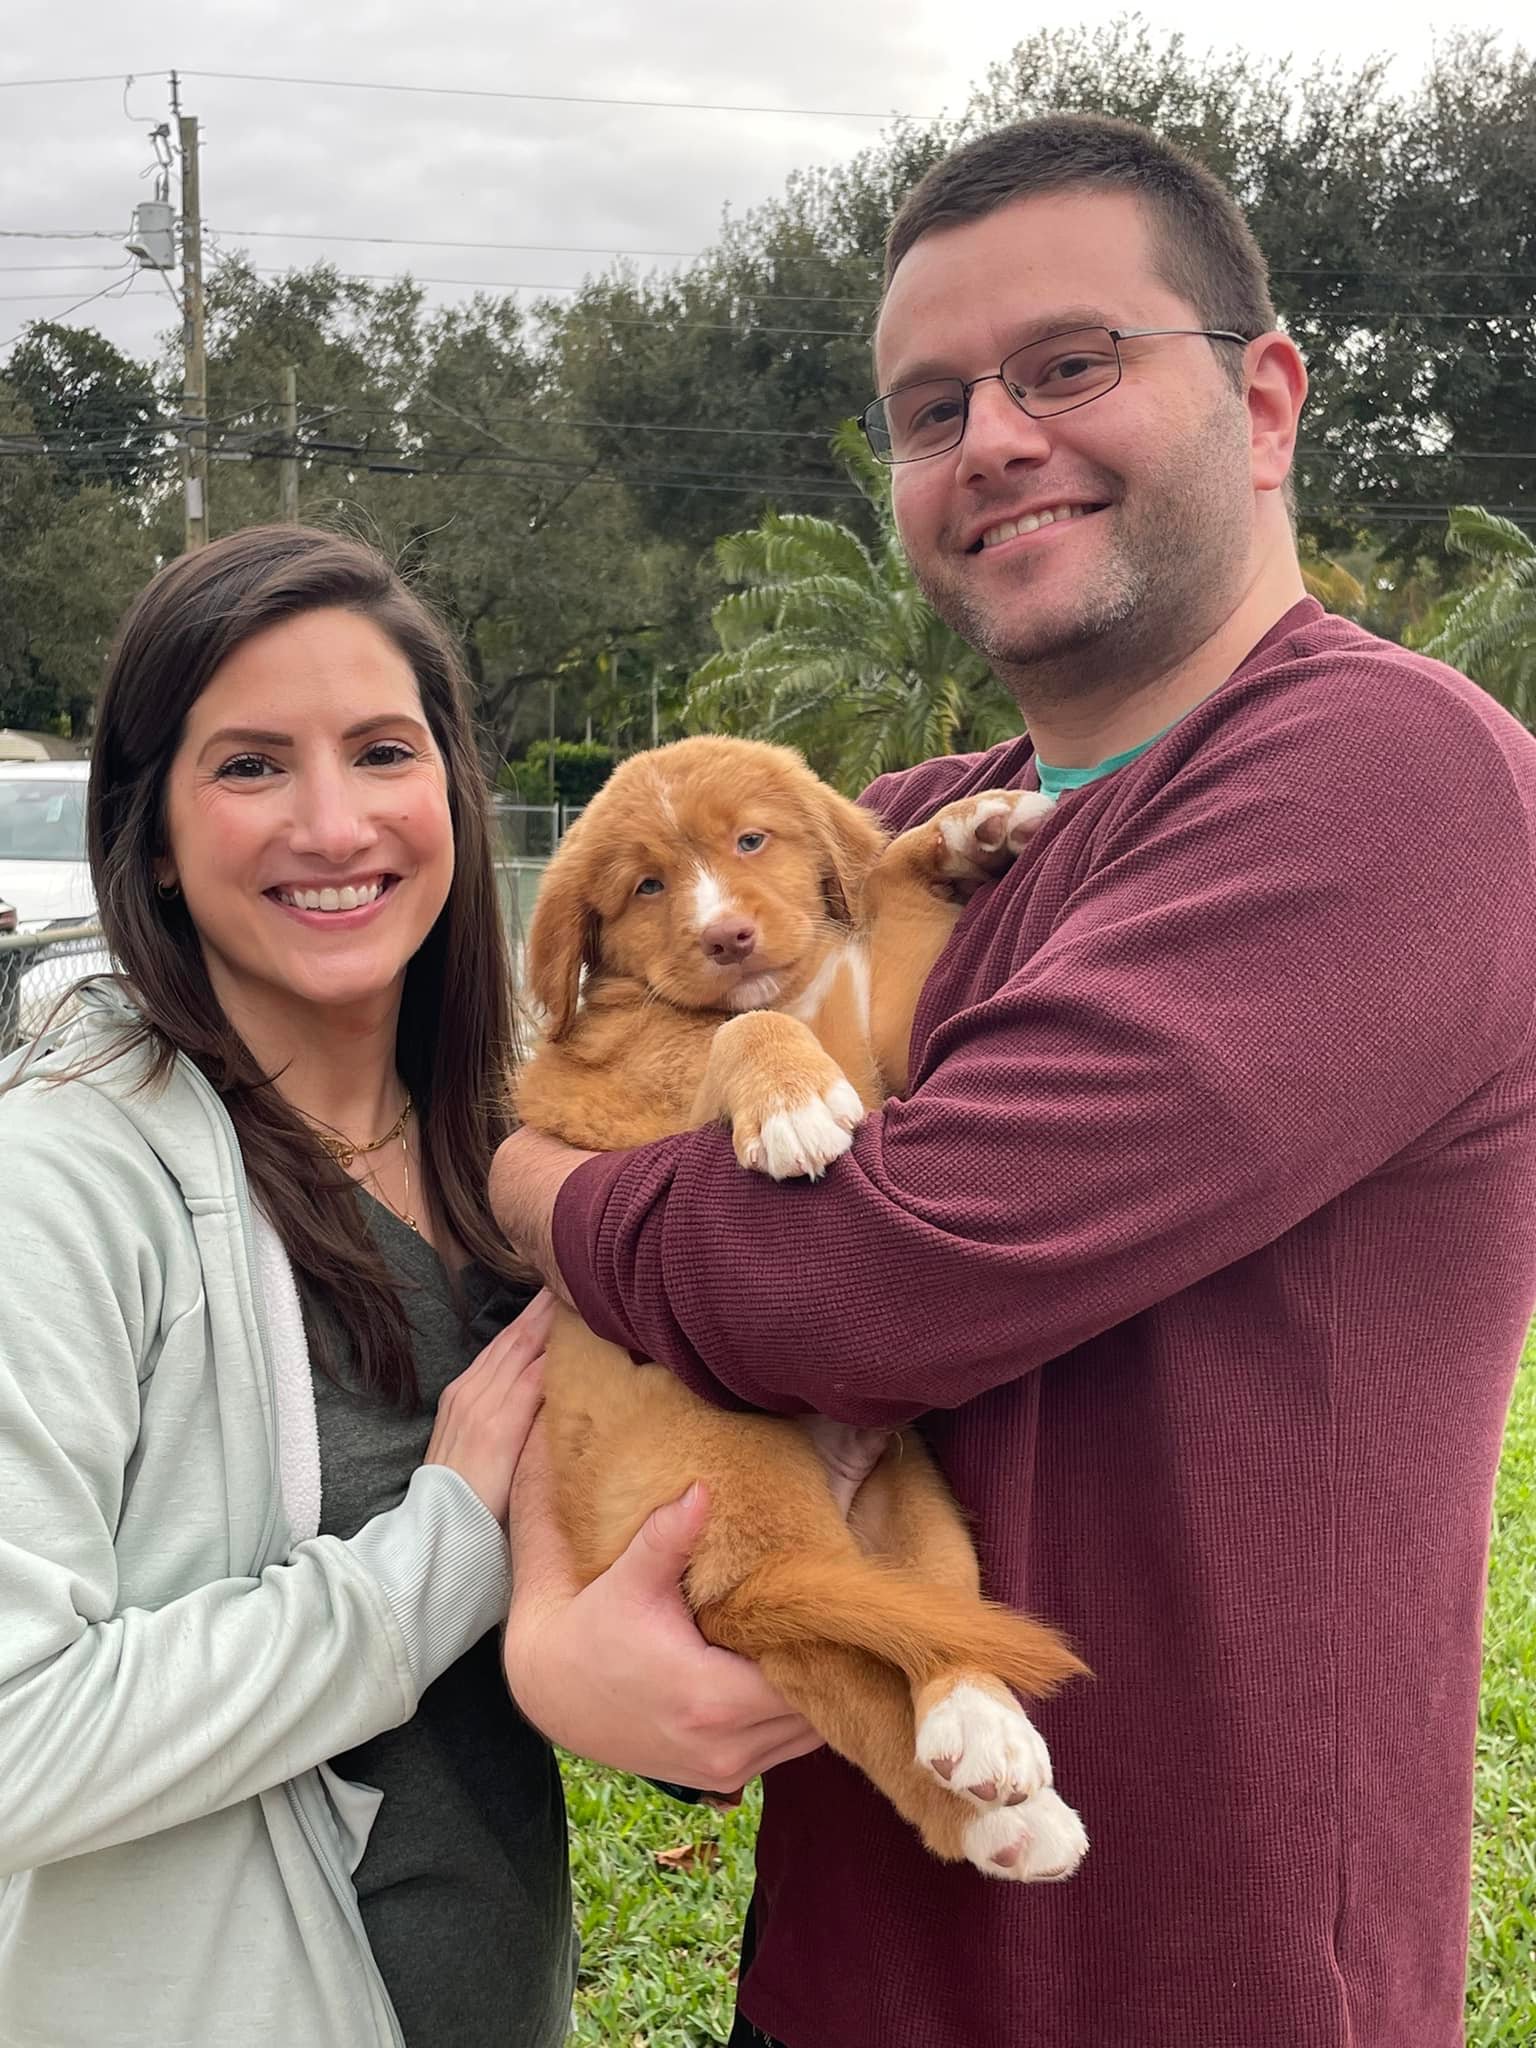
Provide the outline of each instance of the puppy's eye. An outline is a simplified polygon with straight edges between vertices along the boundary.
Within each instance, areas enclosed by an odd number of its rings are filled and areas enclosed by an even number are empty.
[[[643,878],[637,883],[634,893],[638,896],[652,896],[662,893],[665,885],[661,879],[653,876]]]
[[[768,835],[765,831],[750,831],[739,835],[736,843],[738,851],[748,855],[759,851],[766,842]]]

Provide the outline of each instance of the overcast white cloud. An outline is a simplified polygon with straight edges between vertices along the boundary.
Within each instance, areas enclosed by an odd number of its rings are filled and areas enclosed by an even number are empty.
[[[574,282],[609,259],[565,250],[487,251],[425,246],[425,239],[568,245],[597,250],[699,250],[714,237],[724,208],[742,211],[778,192],[792,169],[844,159],[879,135],[879,120],[548,104],[243,83],[194,74],[233,71],[548,93],[925,114],[954,108],[1033,23],[1005,0],[775,0],[749,8],[710,0],[648,0],[644,8],[590,0],[582,8],[480,0],[360,0],[344,9],[304,0],[207,0],[200,7],[157,0],[5,0],[0,13],[0,81],[91,73],[138,74],[125,99],[121,83],[0,90],[0,229],[125,229],[134,202],[148,196],[149,123],[166,117],[166,68],[184,69],[183,105],[203,120],[203,206],[217,246],[240,246],[244,229],[324,237],[248,241],[256,263],[277,269],[327,256],[349,271],[551,285]],[[1232,10],[1211,0],[1176,0],[1146,10],[1155,29],[1180,29],[1198,50],[1243,45],[1272,57],[1357,59],[1392,52],[1403,84],[1421,70],[1448,18],[1434,0],[1301,0],[1234,30]],[[112,281],[102,267],[122,260],[117,244],[0,239],[0,353],[28,317],[62,317],[72,301]],[[173,314],[163,281],[141,272],[127,293],[78,312],[132,352],[148,354]],[[1529,0],[1474,0],[1474,22],[1513,44]],[[1125,11],[1119,0],[1080,0],[1077,19],[1107,22]],[[421,247],[373,246],[363,236],[423,237]],[[434,298],[464,297],[466,288],[444,284]]]

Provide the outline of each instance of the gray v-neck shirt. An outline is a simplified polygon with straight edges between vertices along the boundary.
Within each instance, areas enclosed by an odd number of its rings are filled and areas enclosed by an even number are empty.
[[[555,2048],[567,2038],[575,1965],[563,1800],[554,1753],[511,1703],[501,1674],[498,1637],[492,1631],[427,1689],[411,1721],[331,1760],[341,1776],[373,1786],[385,1795],[355,1880],[366,1931],[410,2048]],[[531,1295],[471,1264],[460,1280],[470,1321],[462,1321],[447,1270],[430,1245],[365,1193],[369,1230],[399,1279],[412,1334],[423,1405],[412,1414],[315,1370],[322,1491],[320,1532],[346,1538],[372,1517],[397,1505],[427,1447],[438,1397]],[[332,1326],[315,1304],[305,1301],[311,1343]]]

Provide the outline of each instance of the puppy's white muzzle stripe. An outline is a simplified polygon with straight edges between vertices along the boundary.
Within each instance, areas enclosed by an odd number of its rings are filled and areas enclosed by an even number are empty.
[[[702,929],[713,921],[729,914],[732,906],[718,876],[708,869],[702,867],[696,871],[694,891],[694,913],[697,926]]]

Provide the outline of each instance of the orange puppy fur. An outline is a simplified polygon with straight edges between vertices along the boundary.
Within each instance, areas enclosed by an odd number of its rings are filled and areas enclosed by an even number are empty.
[[[735,739],[695,738],[636,757],[619,768],[562,844],[541,888],[528,939],[529,984],[547,1019],[546,1035],[519,1079],[522,1120],[589,1150],[620,1149],[720,1119],[743,1165],[779,1177],[820,1173],[847,1147],[860,1116],[907,1083],[907,1045],[917,995],[970,890],[1008,863],[1049,806],[1029,792],[984,792],[889,842],[870,814],[824,786],[792,751]],[[812,1438],[798,1421],[715,1409],[659,1365],[640,1366],[562,1310],[549,1346],[546,1403],[562,1519],[584,1583],[609,1566],[654,1508],[703,1479],[713,1503],[685,1587],[706,1638],[755,1659],[787,1700],[883,1791],[937,1855],[1020,1881],[1070,1876],[1087,1847],[1079,1819],[1053,1792],[1047,1750],[1010,1690],[1040,1697],[1084,1668],[1052,1630],[980,1596],[977,1561],[960,1512],[915,1430],[894,1438],[844,1521]]]

